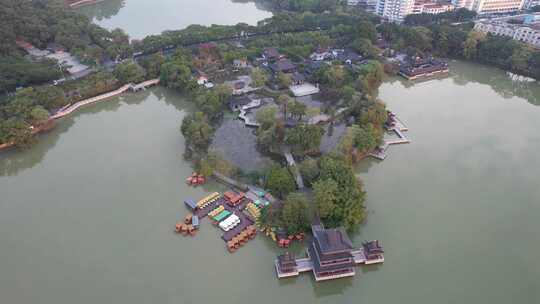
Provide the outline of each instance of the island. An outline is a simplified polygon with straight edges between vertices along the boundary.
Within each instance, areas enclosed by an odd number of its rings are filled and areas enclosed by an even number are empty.
[[[85,106],[108,101],[110,97],[139,92],[157,84],[179,92],[192,102],[193,110],[178,125],[186,144],[184,157],[192,162],[195,173],[187,178],[190,185],[198,186],[213,177],[231,188],[223,193],[213,193],[198,200],[186,197],[184,201],[190,212],[174,229],[183,235],[195,235],[204,218],[209,218],[221,231],[226,250],[233,253],[260,232],[268,236],[280,247],[287,248],[293,242],[307,241],[307,257],[297,259],[290,254],[280,255],[275,263],[278,277],[294,276],[305,271],[312,271],[317,281],[355,275],[354,265],[384,262],[383,251],[380,241],[366,241],[361,248],[354,248],[346,233],[356,230],[366,218],[365,193],[362,183],[354,173],[354,165],[368,157],[384,160],[389,145],[409,143],[406,124],[378,98],[378,88],[386,78],[400,75],[411,81],[422,78],[447,75],[450,71],[445,57],[457,57],[492,64],[531,76],[540,76],[540,53],[519,43],[473,31],[470,24],[450,24],[457,15],[448,14],[445,20],[406,19],[404,25],[385,23],[361,10],[334,5],[323,11],[314,8],[308,12],[279,12],[255,26],[240,24],[233,26],[193,26],[146,37],[142,41],[132,40],[120,29],[109,31],[95,25],[71,10],[52,2],[43,4],[25,1],[19,26],[10,31],[2,46],[3,54],[2,69],[8,75],[0,83],[4,92],[0,106],[0,150],[14,147],[29,148],[39,132],[53,129],[55,122]],[[38,16],[36,23],[22,24],[33,15]],[[81,26],[59,27],[59,19],[67,24]]]

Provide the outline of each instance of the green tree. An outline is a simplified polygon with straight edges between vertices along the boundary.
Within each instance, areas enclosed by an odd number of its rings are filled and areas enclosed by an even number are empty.
[[[477,55],[477,49],[478,43],[486,39],[486,34],[482,32],[476,31],[471,31],[468,36],[467,38],[463,43],[463,55],[468,59],[475,59]]]
[[[268,175],[267,173],[266,187],[272,194],[278,197],[283,199],[286,195],[290,193],[296,189],[295,182],[293,178],[287,169],[279,166],[275,166],[270,169]]]
[[[368,64],[362,65],[359,76],[357,81],[359,89],[363,92],[368,95],[375,95],[378,88],[382,82],[384,75],[384,70],[382,65],[380,62],[371,60]]]
[[[283,205],[282,214],[282,223],[288,234],[292,235],[307,231],[310,226],[310,221],[308,211],[308,201],[306,197],[303,193],[290,193],[286,198]]]
[[[288,88],[292,83],[292,77],[290,74],[286,74],[282,72],[280,72],[277,77],[278,83],[282,88]]]
[[[67,99],[65,97],[63,90],[56,86],[42,86],[35,89],[35,98],[39,104],[40,104],[45,108],[49,110],[57,109],[64,106],[68,103]]]
[[[165,61],[165,58],[161,53],[156,53],[142,60],[141,61],[141,65],[146,71],[148,78],[157,78],[160,76],[162,63],[163,65]]]
[[[261,129],[266,130],[270,128],[275,125],[276,122],[277,108],[276,106],[269,106],[261,109],[257,111],[256,115],[256,119],[259,124]]]
[[[278,96],[277,101],[276,99],[277,104],[281,106],[283,110],[283,116],[285,120],[287,117],[287,112],[288,106],[292,99],[291,98],[291,97],[285,94],[282,94]]]
[[[294,101],[290,103],[289,108],[290,115],[293,117],[295,117],[299,120],[302,120],[302,118],[305,114],[306,115],[307,106],[303,103],[298,101]]]
[[[316,198],[319,214],[326,227],[331,227],[344,226],[348,231],[357,226],[363,219],[365,215],[364,210],[365,193],[355,175],[352,167],[348,164],[344,158],[337,155],[328,155],[321,158],[319,165],[321,172],[319,181],[324,181],[322,185],[314,185],[314,190],[318,191],[319,199]],[[323,186],[331,191],[327,190],[323,193]],[[335,186],[331,182],[337,183],[337,192]],[[329,201],[323,203],[323,199]]]
[[[265,72],[262,69],[258,68],[254,68],[251,73],[252,85],[250,86],[255,87],[260,87],[264,86],[267,80],[267,76]]]
[[[511,57],[510,58],[510,66],[512,70],[517,71],[524,71],[528,70],[530,59],[532,55],[532,51],[529,47],[525,46],[518,46],[513,52]]]
[[[364,154],[371,151],[377,147],[380,143],[382,139],[382,134],[370,123],[363,128],[356,125],[350,126],[353,133],[354,139],[354,146],[360,153]]]
[[[334,216],[339,205],[339,189],[338,185],[334,180],[330,179],[321,179],[313,184],[314,198],[317,208],[319,216],[323,219],[328,219]]]
[[[317,125],[300,124],[296,126],[287,130],[286,135],[285,142],[292,148],[292,152],[297,155],[304,155],[310,153],[318,153],[324,131],[323,128]]]
[[[317,179],[320,173],[320,171],[318,165],[317,160],[312,158],[306,158],[306,159],[299,163],[299,170],[304,182],[305,183],[307,187],[312,187],[313,184]]]
[[[132,83],[138,83],[143,81],[145,76],[144,70],[136,63],[131,61],[127,61],[118,65],[115,69],[114,74],[119,81],[123,84]]]
[[[214,130],[209,124],[208,119],[204,113],[200,112],[196,112],[192,114],[187,116],[183,120],[181,128],[181,132],[184,136],[186,141],[187,146],[191,147],[195,152],[205,153],[210,145]]]
[[[49,119],[49,112],[46,110],[41,106],[37,106],[33,107],[30,113],[30,117],[32,125],[37,125],[41,124],[45,122]]]
[[[225,84],[219,84],[214,88],[214,92],[218,97],[219,99],[222,104],[226,104],[226,103],[232,95],[232,88],[229,86]]]

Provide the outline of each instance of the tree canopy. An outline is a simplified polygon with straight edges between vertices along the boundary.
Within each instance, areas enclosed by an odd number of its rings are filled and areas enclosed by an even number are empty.
[[[365,214],[364,209],[365,194],[360,183],[357,179],[351,166],[341,157],[334,155],[329,155],[321,158],[319,163],[320,171],[320,176],[318,180],[313,186],[316,205],[318,213],[325,226],[330,227],[344,226],[348,230],[355,228],[364,218]]]

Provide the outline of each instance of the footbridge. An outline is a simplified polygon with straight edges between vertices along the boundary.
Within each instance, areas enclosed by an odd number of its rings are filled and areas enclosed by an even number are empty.
[[[62,108],[50,117],[53,119],[58,119],[68,115],[72,113],[82,107],[88,105],[103,101],[109,98],[117,96],[124,93],[129,90],[135,92],[145,89],[145,88],[159,84],[159,79],[153,79],[137,84],[129,83],[113,91],[100,95],[80,101]]]

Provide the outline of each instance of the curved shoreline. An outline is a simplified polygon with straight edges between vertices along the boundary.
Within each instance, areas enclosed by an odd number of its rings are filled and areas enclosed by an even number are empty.
[[[50,117],[47,121],[43,126],[37,128],[33,128],[31,134],[34,135],[53,129],[54,125],[51,128],[51,123],[59,119],[71,114],[80,108],[85,106],[103,101],[110,98],[118,96],[124,93],[129,90],[136,92],[150,86],[156,85],[160,82],[159,77],[155,79],[151,79],[138,84],[134,84],[130,83],[123,86],[113,91],[89,98],[63,108]],[[0,144],[0,151],[8,149],[16,145],[13,141],[8,143]]]

